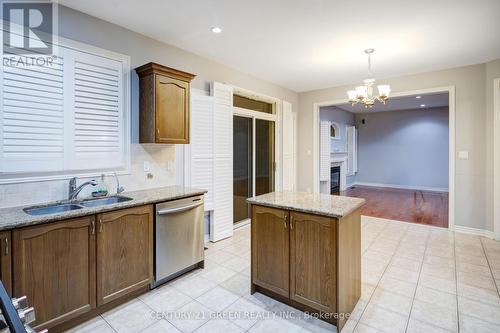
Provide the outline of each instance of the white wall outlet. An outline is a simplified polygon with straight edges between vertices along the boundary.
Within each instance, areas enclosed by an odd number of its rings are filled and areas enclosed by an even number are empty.
[[[468,151],[459,151],[458,154],[458,158],[463,160],[467,160],[469,159],[469,155]]]
[[[150,162],[148,161],[144,161],[143,164],[143,168],[144,172],[149,172],[151,168],[150,167]]]

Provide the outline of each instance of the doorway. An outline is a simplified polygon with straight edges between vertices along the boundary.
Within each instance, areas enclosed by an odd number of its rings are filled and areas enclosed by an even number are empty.
[[[238,226],[250,222],[250,205],[246,202],[247,198],[271,192],[275,190],[275,173],[276,119],[271,103],[267,106],[261,104],[265,102],[253,103],[240,97],[234,99],[236,103],[244,103],[245,108],[234,105],[233,110],[233,204],[233,223]],[[250,106],[254,109],[246,109]]]
[[[439,87],[441,88],[425,89],[392,94],[391,101],[387,106],[395,107],[399,101],[405,98],[413,98],[416,104],[414,108],[422,112],[427,109],[432,100],[426,100],[433,96],[446,95],[445,101],[448,108],[448,118],[440,126],[446,125],[447,129],[443,136],[439,141],[443,142],[448,141],[448,147],[438,155],[444,157],[448,156],[448,163],[442,163],[445,167],[446,174],[443,179],[448,179],[448,184],[442,187],[438,185],[414,186],[418,184],[399,184],[393,181],[392,176],[400,176],[406,180],[412,179],[416,176],[431,173],[418,171],[405,173],[409,168],[401,169],[397,172],[386,173],[391,168],[384,168],[377,171],[373,163],[369,163],[358,154],[359,168],[363,167],[360,163],[364,161],[364,170],[388,179],[376,180],[371,180],[362,179],[362,174],[357,174],[353,182],[348,180],[347,185],[356,185],[356,189],[346,186],[357,193],[343,193],[355,196],[370,196],[377,200],[382,200],[380,193],[387,192],[391,198],[391,204],[408,197],[405,203],[411,201],[417,208],[432,215],[428,220],[425,216],[421,220],[411,217],[411,222],[433,224],[435,220],[440,222],[441,226],[454,230],[454,194],[455,166],[454,162],[455,140],[455,92],[454,87]],[[347,100],[335,100],[313,103],[313,192],[320,192],[320,109],[334,105],[338,106],[347,105]],[[371,118],[355,116],[355,126],[369,128],[376,132],[378,127],[378,133],[388,139],[398,135],[390,136],[390,131],[397,128],[384,121],[382,125],[376,122],[375,115]],[[358,135],[359,146],[364,145],[368,152],[377,155],[376,161],[389,160],[391,158],[382,158],[381,154],[376,153],[375,140],[362,141]],[[406,131],[417,128],[417,121],[408,121]],[[406,221],[405,217],[399,215],[385,218]],[[397,212],[400,204],[391,205],[391,212]],[[425,136],[418,139],[421,140],[434,132],[420,131]],[[420,154],[415,153],[404,161],[410,161]],[[434,122],[427,122],[428,131],[431,126],[438,125]],[[436,209],[439,209],[439,219],[434,218]],[[378,195],[371,195],[370,190],[378,190]],[[402,140],[396,140],[398,145],[402,145]],[[396,168],[397,164],[390,164],[392,169]],[[402,153],[394,153],[395,156],[402,156]],[[370,114],[376,113],[377,110],[371,110]],[[382,152],[390,152],[390,149],[386,149]],[[403,138],[411,138],[410,134]],[[364,206],[369,209],[369,204]]]

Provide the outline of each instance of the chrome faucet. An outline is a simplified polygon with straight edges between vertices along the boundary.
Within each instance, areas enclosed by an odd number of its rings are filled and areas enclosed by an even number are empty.
[[[117,173],[115,172],[113,172],[114,178],[115,176],[116,184],[116,193],[119,194],[124,191],[124,187],[122,186],[120,186],[120,184]]]
[[[72,177],[74,178],[71,178],[69,183],[68,200],[75,200],[83,188],[88,185],[96,186],[98,184],[95,180],[91,180],[84,183],[77,187],[76,186],[76,177]]]

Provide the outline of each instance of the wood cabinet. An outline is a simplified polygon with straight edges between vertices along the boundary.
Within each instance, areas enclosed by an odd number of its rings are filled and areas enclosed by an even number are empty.
[[[48,328],[54,331],[64,330],[84,317],[89,318],[127,299],[148,288],[153,276],[153,205],[147,205],[62,221],[17,229],[12,232],[12,253],[13,296],[27,296],[29,304],[35,308],[36,316],[35,329]],[[2,282],[9,277],[10,261],[4,254],[1,261]],[[5,238],[10,245],[10,232],[0,232],[2,243],[2,253],[5,254]]]
[[[296,301],[321,311],[333,314],[336,310],[336,249],[335,245],[336,235],[335,220],[328,217],[319,216],[291,211],[290,234],[290,298]]]
[[[277,209],[259,206],[255,206],[253,210],[251,236],[252,250],[252,283],[261,286],[274,292],[280,295],[288,297],[289,293],[289,243],[288,220],[288,212]]]
[[[98,215],[97,232],[97,300],[98,306],[107,303],[148,285],[152,280],[153,240],[153,207],[149,205],[110,212]]]
[[[13,290],[14,296],[27,296],[30,305],[36,309],[36,317],[35,328],[49,328],[89,311],[96,306],[95,289],[95,218],[90,216],[54,223],[13,230]]]
[[[139,76],[140,132],[140,143],[189,144],[190,100],[190,83],[195,75],[153,63],[149,63],[135,69]]]
[[[322,313],[322,319],[336,324],[340,331],[355,306],[361,294],[361,226],[359,209],[341,218],[335,218],[252,204],[251,241],[251,284],[252,293],[256,291],[266,294],[301,310]]]
[[[1,254],[0,263],[0,278],[7,292],[12,296],[12,273],[11,269],[12,265],[11,260],[11,231],[4,231],[0,233],[0,256]]]

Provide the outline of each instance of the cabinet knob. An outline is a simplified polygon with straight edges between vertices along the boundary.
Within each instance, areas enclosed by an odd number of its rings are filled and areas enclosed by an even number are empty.
[[[5,242],[4,251],[4,255],[7,256],[9,255],[9,238],[6,237],[4,240]]]
[[[286,230],[287,226],[287,214],[285,214],[284,217],[284,227]]]
[[[23,324],[28,324],[35,321],[36,320],[35,315],[35,311],[33,307],[29,307],[29,308],[23,310],[19,310],[18,312],[20,319]]]
[[[12,303],[15,309],[18,310],[22,310],[28,308],[28,305],[27,296],[23,296],[16,298],[12,298]]]

